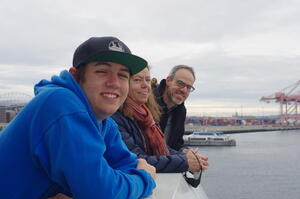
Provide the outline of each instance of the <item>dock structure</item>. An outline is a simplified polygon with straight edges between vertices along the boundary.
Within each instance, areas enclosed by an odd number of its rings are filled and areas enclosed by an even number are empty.
[[[274,101],[280,105],[280,110],[279,115],[280,113],[280,119],[281,123],[289,124],[289,121],[293,121],[293,123],[299,124],[300,120],[300,113],[299,115],[300,109],[300,80],[297,81],[297,82],[284,88],[283,89],[268,96],[265,96],[260,99],[260,101],[264,101],[268,103],[271,101]]]
[[[250,125],[230,126],[199,126],[195,125],[191,126],[190,125],[186,125],[185,130],[186,134],[191,134],[192,132],[201,131],[220,131],[224,133],[225,134],[237,133],[250,132],[270,131],[276,131],[295,130],[300,129],[300,126],[285,126],[265,125]]]

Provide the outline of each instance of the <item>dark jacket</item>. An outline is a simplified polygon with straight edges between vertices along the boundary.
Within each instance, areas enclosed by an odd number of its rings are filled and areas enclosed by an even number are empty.
[[[159,123],[162,130],[166,135],[167,131],[166,133],[166,128],[168,121],[169,117],[171,117],[169,132],[170,135],[166,136],[167,138],[167,144],[172,148],[176,150],[180,150],[183,146],[184,140],[183,142],[183,137],[185,130],[185,126],[184,128],[186,116],[186,109],[184,103],[181,104],[171,108],[172,109],[168,109],[167,106],[163,100],[163,94],[165,90],[166,86],[166,81],[164,78],[160,83],[158,87],[153,90],[153,92],[155,96],[157,101],[162,108],[162,115]]]
[[[181,152],[175,150],[168,147],[171,155],[161,156],[151,155],[147,155],[145,151],[145,139],[136,121],[124,116],[121,112],[117,111],[112,117],[118,125],[120,131],[122,135],[123,140],[131,152],[136,153],[139,158],[143,158],[150,164],[156,168],[157,172],[164,173],[174,173],[187,171],[188,167],[188,162],[185,154]]]

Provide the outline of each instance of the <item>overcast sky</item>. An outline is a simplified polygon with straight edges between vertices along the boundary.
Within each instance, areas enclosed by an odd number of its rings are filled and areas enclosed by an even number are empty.
[[[95,36],[116,36],[127,44],[133,53],[146,59],[150,63],[152,76],[162,80],[174,65],[183,64],[193,66],[197,74],[197,79],[195,83],[196,90],[192,93],[186,103],[189,115],[231,115],[237,112],[241,114],[256,114],[265,115],[277,112],[279,105],[273,103],[269,104],[258,101],[263,96],[270,95],[299,80],[300,68],[300,1],[294,0],[251,0],[246,1],[236,0],[187,0],[183,1],[163,0],[142,1],[144,0],[113,1],[35,0],[18,1],[10,0],[1,0],[0,13],[0,95],[9,92],[21,92],[33,95],[33,86],[41,79],[48,78],[71,66],[73,52],[78,45],[90,37]]]

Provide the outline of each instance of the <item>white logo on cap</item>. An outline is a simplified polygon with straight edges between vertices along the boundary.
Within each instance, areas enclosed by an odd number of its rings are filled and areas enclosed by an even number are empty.
[[[109,47],[108,48],[113,51],[125,52],[123,45],[119,40],[114,40],[109,43]]]

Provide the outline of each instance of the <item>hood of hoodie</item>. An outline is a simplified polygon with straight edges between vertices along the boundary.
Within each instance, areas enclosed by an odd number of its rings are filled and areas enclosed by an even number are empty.
[[[96,118],[94,112],[92,109],[90,104],[84,92],[79,85],[75,80],[71,74],[66,70],[63,70],[59,75],[55,75],[51,77],[51,80],[46,80],[44,79],[42,80],[34,86],[34,92],[35,96],[39,95],[40,93],[45,92],[50,89],[61,88],[65,88],[70,90],[78,96],[83,104],[84,104],[91,115],[91,112],[96,121]]]
[[[77,94],[83,94],[83,92],[76,81],[74,79],[70,73],[66,70],[65,70],[61,72],[59,76],[55,75],[51,77],[51,80],[46,80],[44,79],[42,80],[34,86],[34,94],[37,95],[42,92],[48,89],[59,86],[60,87],[66,88],[71,90]]]

